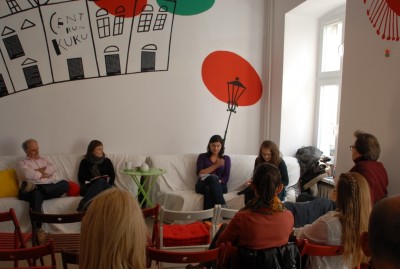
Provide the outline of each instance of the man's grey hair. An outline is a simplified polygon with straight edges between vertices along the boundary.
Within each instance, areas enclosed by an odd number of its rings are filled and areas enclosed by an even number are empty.
[[[22,144],[22,149],[23,149],[26,154],[27,152],[29,143],[34,142],[32,141],[37,142],[35,139],[30,138],[30,139],[25,140]]]

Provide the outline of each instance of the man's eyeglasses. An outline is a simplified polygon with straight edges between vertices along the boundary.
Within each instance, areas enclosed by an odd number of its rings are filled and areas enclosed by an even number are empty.
[[[350,149],[352,149],[356,147],[354,145],[350,145]]]

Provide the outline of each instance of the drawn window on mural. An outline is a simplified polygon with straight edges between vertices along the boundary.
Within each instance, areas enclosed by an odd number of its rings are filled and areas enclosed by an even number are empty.
[[[15,0],[7,0],[7,3],[9,8],[12,13],[16,13],[21,11],[21,9],[18,4]]]
[[[167,14],[158,14],[156,18],[155,23],[153,29],[155,31],[159,30],[163,30],[166,20],[167,16]]]
[[[118,52],[119,54],[119,48],[116,46],[108,46],[104,51],[105,55],[105,59],[106,71],[107,76],[118,75],[122,74],[121,73],[120,58]]]
[[[2,97],[8,95],[8,93],[6,85],[4,80],[2,74],[0,74],[0,97]]]
[[[156,55],[157,46],[153,44],[152,44],[145,46],[142,48],[141,59],[141,72],[144,72],[155,71]]]
[[[70,80],[74,80],[83,79],[84,77],[84,72],[83,67],[82,58],[69,58],[71,59],[67,59],[67,61],[69,76]]]
[[[14,35],[3,39],[4,44],[7,50],[9,56],[11,60],[24,56],[25,54],[20,41],[17,35]]]
[[[108,12],[104,9],[99,9],[96,13],[97,21],[97,25],[99,38],[102,38],[110,36],[110,21],[108,16]]]
[[[107,76],[118,75],[122,74],[121,73],[120,63],[120,59],[118,54],[111,54],[109,55],[105,55],[105,59],[106,69]]]
[[[124,19],[124,14],[125,10],[123,6],[118,6],[115,11],[116,15],[114,19],[114,22],[113,35],[120,35],[123,33]]]
[[[25,67],[23,68],[23,72],[29,89],[32,88],[44,85],[42,83],[42,81],[40,75],[40,73],[37,65],[32,65],[34,66]]]
[[[153,13],[153,7],[150,5],[145,5],[139,19],[138,28],[137,32],[148,32],[150,29],[151,23],[153,16],[152,11]]]

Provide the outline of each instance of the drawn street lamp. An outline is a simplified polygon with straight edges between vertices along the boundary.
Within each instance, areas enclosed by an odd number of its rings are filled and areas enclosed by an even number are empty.
[[[227,105],[228,103],[228,107],[227,111],[229,111],[229,115],[226,128],[225,131],[223,141],[226,142],[226,137],[229,124],[232,112],[236,114],[236,109],[238,106],[238,101],[246,89],[246,87],[240,82],[238,77],[236,77],[235,81],[233,81],[227,82],[228,100]]]

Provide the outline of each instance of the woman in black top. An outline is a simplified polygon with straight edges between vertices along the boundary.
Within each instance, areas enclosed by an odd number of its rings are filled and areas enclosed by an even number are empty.
[[[105,156],[103,149],[103,145],[101,141],[97,140],[93,140],[88,144],[87,152],[83,159],[81,160],[78,173],[78,179],[81,187],[80,194],[83,198],[80,202],[77,211],[81,211],[85,210],[87,206],[89,201],[98,194],[103,191],[113,186],[115,178],[115,174],[114,167],[110,159]]]
[[[269,163],[274,165],[278,167],[281,175],[281,180],[283,185],[286,186],[288,185],[289,181],[288,173],[286,164],[282,157],[278,147],[274,142],[269,140],[264,140],[260,147],[259,153],[255,161],[254,171],[258,165],[262,163]],[[254,191],[248,186],[246,189],[239,193],[245,193],[245,202],[247,205],[247,202],[254,198]],[[281,201],[285,201],[284,200],[286,196],[286,191],[284,187],[283,189],[278,195]]]

